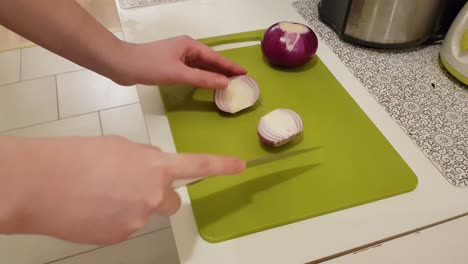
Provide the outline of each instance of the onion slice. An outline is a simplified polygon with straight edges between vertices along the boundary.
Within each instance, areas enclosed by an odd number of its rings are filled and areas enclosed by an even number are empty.
[[[252,106],[255,104],[259,97],[259,87],[257,83],[254,79],[250,77],[245,75],[240,75],[242,76],[231,77],[228,86],[225,88],[216,90],[214,96],[214,100],[217,107],[221,110],[225,112],[233,114],[243,110]]]
[[[295,137],[301,133],[303,129],[303,122],[299,115],[295,112],[289,109],[279,108],[270,112],[262,117],[258,123],[257,132],[261,142],[266,145],[270,146],[277,147],[284,145],[290,141]]]

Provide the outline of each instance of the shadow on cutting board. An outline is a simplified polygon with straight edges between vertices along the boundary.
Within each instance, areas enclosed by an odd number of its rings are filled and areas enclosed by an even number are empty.
[[[191,86],[160,86],[160,93],[166,109],[166,111],[170,112],[183,111],[200,111],[207,112],[216,111],[216,106],[213,101],[203,100],[194,99],[197,89]]]
[[[304,138],[304,132],[301,132],[301,133],[289,141],[289,142],[282,146],[276,147],[267,146],[259,141],[258,142],[258,143],[262,149],[269,153],[273,154],[276,153],[282,153],[287,151],[290,149],[294,148],[294,147],[302,142]],[[317,146],[317,148],[321,148],[319,147]]]
[[[160,86],[160,93],[164,103],[167,112],[173,112],[183,111],[206,112],[216,112],[223,117],[234,118],[243,114],[255,111],[261,104],[262,99],[261,95],[255,105],[234,114],[226,113],[219,110],[216,105],[213,97],[214,91],[210,89],[200,88],[189,86]]]
[[[270,173],[239,184],[219,191],[197,199],[193,199],[191,203],[208,203],[211,201],[225,201],[222,203],[212,203],[213,206],[207,207],[199,207],[198,214],[204,218],[204,224],[208,225],[229,214],[238,210],[252,202],[252,198],[255,194],[269,189],[284,182],[288,181],[320,165],[318,162],[314,164],[306,165]]]
[[[264,56],[262,56],[263,63],[268,67],[270,67],[276,70],[278,70],[284,73],[301,73],[306,72],[313,68],[317,65],[318,61],[317,56],[315,56],[307,63],[301,66],[295,67],[285,67],[275,66],[269,63],[268,59]]]

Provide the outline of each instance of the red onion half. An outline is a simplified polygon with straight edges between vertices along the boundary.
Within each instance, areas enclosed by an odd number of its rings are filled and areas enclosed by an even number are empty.
[[[318,40],[314,31],[309,27],[303,24],[292,22],[283,21],[274,24],[268,28],[264,34],[261,44],[262,52],[271,65],[282,67],[296,67],[304,65],[311,60],[316,53],[318,46]]]
[[[302,132],[303,128],[303,124],[302,120],[298,114],[290,109],[279,108],[265,115],[260,119],[257,130],[260,140],[264,144],[270,146],[278,147],[283,145],[289,142],[296,136]]]
[[[229,85],[225,88],[216,90],[214,96],[215,103],[218,108],[223,111],[231,114],[236,113],[242,110],[250,107],[255,104],[259,97],[259,88],[257,82],[253,79],[245,75],[230,78]]]

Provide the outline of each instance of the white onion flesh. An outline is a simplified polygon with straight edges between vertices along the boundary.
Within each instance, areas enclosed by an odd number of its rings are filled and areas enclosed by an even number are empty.
[[[303,128],[303,124],[302,120],[298,114],[290,109],[278,108],[265,115],[260,119],[257,130],[259,136],[262,143],[266,145],[277,147],[284,145],[290,141],[295,137],[302,132]]]
[[[296,23],[284,22],[279,22],[279,26],[283,31],[291,33],[295,33],[304,34],[309,32],[310,31],[309,28],[304,25]]]
[[[228,86],[226,88],[217,90],[215,92],[214,98],[216,106],[221,110],[225,112],[233,114],[243,110],[252,106],[255,104],[259,97],[259,89],[258,85],[254,79],[245,75],[230,78]]]

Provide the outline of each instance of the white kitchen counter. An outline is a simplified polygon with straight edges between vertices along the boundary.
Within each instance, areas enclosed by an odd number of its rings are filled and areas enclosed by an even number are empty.
[[[217,244],[207,243],[199,236],[193,216],[186,188],[179,190],[183,200],[182,209],[171,218],[173,230],[181,263],[301,263],[318,260],[409,232],[468,212],[468,190],[450,185],[433,165],[359,82],[354,77],[323,42],[319,42],[318,55],[411,167],[419,178],[418,188],[410,193],[314,218]],[[146,42],[184,34],[199,38],[265,28],[278,21],[285,20],[305,22],[291,5],[291,0],[193,0],[184,2],[133,9],[119,9],[125,38],[133,42]],[[167,140],[171,140],[167,121],[164,117],[164,110],[159,105],[144,112],[153,145],[165,143],[163,150],[175,151],[174,144],[167,144]],[[155,129],[166,132],[164,140],[158,138]],[[160,101],[150,101],[146,104],[160,104]]]
[[[467,263],[468,254],[466,250],[466,243],[468,236],[468,217],[463,217],[458,219],[418,232],[376,246],[351,253],[350,254],[327,261],[326,264],[362,264],[367,263],[390,264],[401,264],[405,263],[418,264],[440,264],[444,263],[451,264],[463,264]]]

